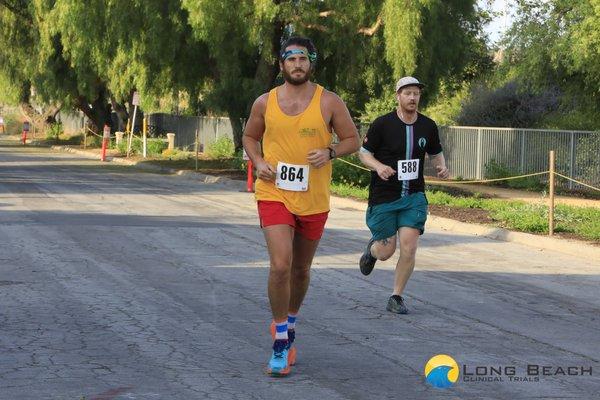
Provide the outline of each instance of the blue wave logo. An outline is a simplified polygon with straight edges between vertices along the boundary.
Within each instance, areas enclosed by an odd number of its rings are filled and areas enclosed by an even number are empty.
[[[458,380],[459,372],[459,367],[455,360],[449,356],[442,353],[431,358],[427,363],[425,367],[425,376],[428,383],[437,388],[449,388]]]

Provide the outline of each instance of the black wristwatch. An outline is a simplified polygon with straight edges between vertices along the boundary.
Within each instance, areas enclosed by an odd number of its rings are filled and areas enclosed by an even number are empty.
[[[331,160],[335,158],[336,158],[336,152],[334,148],[330,147],[328,147],[329,151],[329,155],[330,159]]]

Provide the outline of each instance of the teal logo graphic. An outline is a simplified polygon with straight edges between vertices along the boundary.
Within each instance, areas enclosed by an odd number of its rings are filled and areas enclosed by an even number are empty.
[[[419,146],[420,148],[424,148],[425,147],[427,142],[425,138],[420,138],[418,141]]]
[[[458,365],[452,357],[444,354],[440,354],[431,358],[426,364],[424,374],[425,372],[426,381],[431,385],[437,388],[449,388],[458,380],[459,374],[459,370]]]

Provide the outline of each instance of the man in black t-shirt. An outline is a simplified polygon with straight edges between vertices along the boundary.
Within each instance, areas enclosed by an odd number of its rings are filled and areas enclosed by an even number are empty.
[[[387,260],[394,254],[398,237],[400,253],[396,268],[393,294],[388,301],[387,310],[405,315],[408,311],[401,295],[414,268],[416,251],[419,237],[424,231],[424,227],[427,217],[427,202],[424,192],[424,181],[423,172],[426,152],[437,170],[437,177],[447,179],[449,174],[442,151],[436,122],[417,112],[421,91],[424,85],[412,77],[404,77],[398,81],[396,87],[397,109],[376,119],[371,125],[361,147],[359,155],[363,164],[372,170],[369,191],[369,205],[367,211],[366,220],[372,236],[359,263],[361,272],[365,275],[370,274],[377,260]]]

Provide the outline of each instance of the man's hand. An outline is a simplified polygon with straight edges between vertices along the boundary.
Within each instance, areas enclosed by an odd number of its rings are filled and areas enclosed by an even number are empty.
[[[438,166],[440,165],[436,166],[437,173],[437,177],[441,179],[448,179],[449,175],[449,171],[447,167],[445,166]]]
[[[329,153],[329,149],[328,148],[324,149],[317,149],[309,151],[307,159],[312,166],[319,168],[323,166],[330,161]]]
[[[396,174],[396,171],[392,168],[386,165],[382,164],[381,166],[376,169],[376,171],[378,175],[382,180],[386,181],[392,176]]]
[[[276,170],[274,167],[267,163],[263,161],[264,162],[261,162],[256,165],[257,177],[262,180],[271,181],[275,180],[276,174]]]

